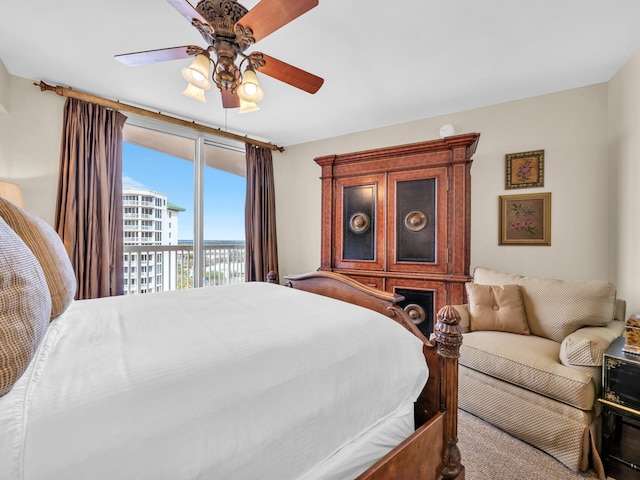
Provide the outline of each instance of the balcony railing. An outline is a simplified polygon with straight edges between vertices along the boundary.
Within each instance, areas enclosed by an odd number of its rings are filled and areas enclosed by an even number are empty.
[[[124,245],[124,251],[125,283],[124,288],[126,294],[132,294],[147,293],[192,288],[194,284],[193,265],[193,244],[182,244],[180,245]],[[202,252],[202,282],[204,286],[211,286],[244,283],[245,255],[245,244],[241,242],[216,242],[211,244],[206,243]],[[155,260],[155,268],[153,272],[141,272],[141,267],[147,265],[147,261],[142,258],[150,258],[151,254]]]

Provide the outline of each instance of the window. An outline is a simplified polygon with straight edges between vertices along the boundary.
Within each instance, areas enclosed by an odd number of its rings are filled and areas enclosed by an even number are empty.
[[[139,202],[125,207],[125,213],[139,219],[137,236],[124,241],[128,245],[153,245],[157,254],[156,270],[158,286],[169,289],[244,281],[244,199],[246,187],[244,144],[222,144],[219,138],[209,138],[198,133],[130,116],[125,126],[123,150],[123,187],[140,188]],[[216,253],[220,243],[224,243],[226,249],[223,254]],[[135,196],[128,190],[127,196]],[[194,247],[199,253],[194,256]]]

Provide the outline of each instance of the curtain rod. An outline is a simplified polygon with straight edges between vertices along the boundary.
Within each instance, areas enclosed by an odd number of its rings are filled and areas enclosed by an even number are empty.
[[[42,91],[52,91],[58,95],[76,99],[93,103],[116,110],[135,114],[144,117],[162,121],[171,124],[189,128],[197,131],[236,140],[277,151],[283,152],[284,148],[271,143],[261,141],[245,136],[225,131],[219,128],[210,127],[152,111],[85,93],[79,92],[69,88],[58,86],[51,86],[40,80],[40,83],[34,83],[35,86],[39,86]]]

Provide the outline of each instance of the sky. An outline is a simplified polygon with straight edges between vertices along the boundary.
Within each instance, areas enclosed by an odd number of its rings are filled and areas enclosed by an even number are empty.
[[[194,210],[193,187],[194,163],[123,141],[123,187],[145,188],[167,195],[167,201],[186,209],[179,214],[178,234],[179,240],[193,240],[193,214]],[[244,211],[246,184],[246,178],[206,167],[204,183],[204,240],[245,240]]]

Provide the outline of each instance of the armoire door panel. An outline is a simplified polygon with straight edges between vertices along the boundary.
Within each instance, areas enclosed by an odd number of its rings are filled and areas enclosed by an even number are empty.
[[[375,201],[376,185],[357,185],[343,188],[343,212],[342,216],[343,246],[343,260],[375,260],[375,232],[377,219],[375,213]]]
[[[335,259],[334,264],[336,268],[363,268],[375,270],[383,270],[384,262],[384,175],[375,175],[364,177],[357,177],[338,180],[336,184],[336,211],[335,220],[336,242]]]
[[[390,234],[388,240],[388,271],[395,271],[442,273],[446,271],[446,228],[447,216],[446,177],[447,169],[443,167],[415,171],[390,173],[388,179],[388,222]]]
[[[435,263],[436,259],[436,178],[405,181],[397,181],[396,186],[396,195],[395,230],[397,235],[396,242],[396,261],[403,262]]]
[[[416,325],[427,338],[433,333],[437,311],[444,303],[446,286],[443,283],[432,281],[390,278],[386,283],[386,290],[403,296],[404,300],[398,303],[409,315]]]

